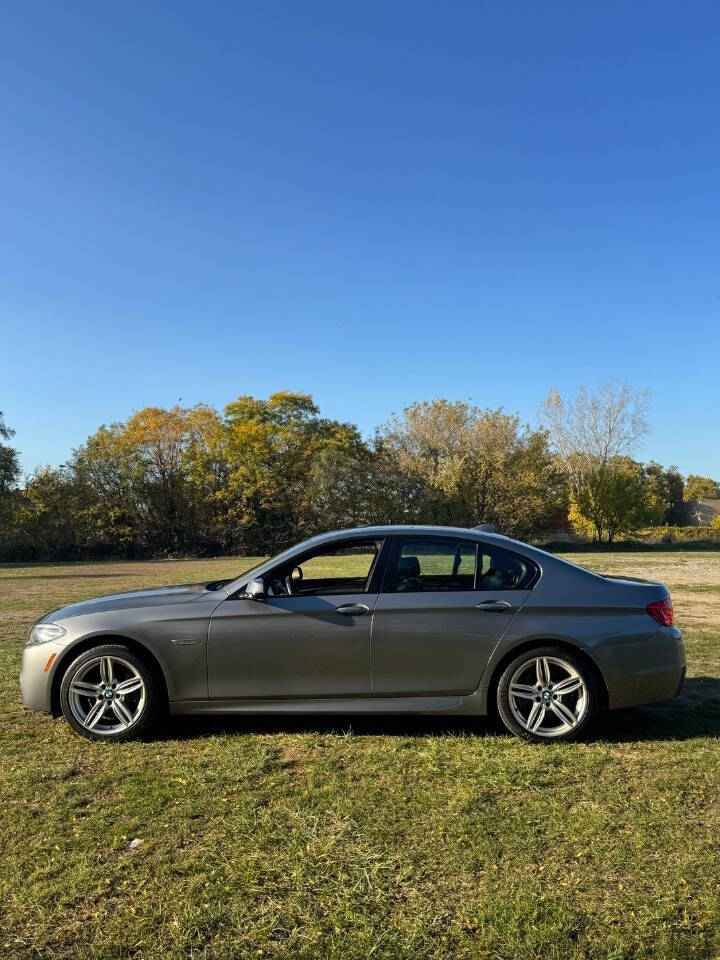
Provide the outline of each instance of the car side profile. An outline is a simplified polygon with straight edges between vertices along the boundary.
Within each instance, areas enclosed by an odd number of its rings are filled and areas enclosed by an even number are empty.
[[[129,740],[144,733],[162,708],[176,714],[266,713],[497,714],[509,732],[531,741],[566,740],[582,735],[600,708],[616,709],[670,699],[680,692],[685,673],[685,653],[666,586],[658,583],[599,575],[518,541],[484,531],[444,527],[398,525],[361,528],[324,534],[299,544],[231,580],[136,591],[75,603],[46,615],[32,626],[24,652],[20,681],[25,707],[63,715],[77,732],[92,739]]]

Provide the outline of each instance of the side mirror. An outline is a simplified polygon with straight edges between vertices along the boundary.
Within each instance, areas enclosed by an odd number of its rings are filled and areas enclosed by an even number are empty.
[[[256,600],[262,600],[266,597],[264,580],[261,578],[250,580],[245,589],[244,598]]]

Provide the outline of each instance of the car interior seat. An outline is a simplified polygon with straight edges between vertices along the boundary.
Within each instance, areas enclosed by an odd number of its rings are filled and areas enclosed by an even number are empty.
[[[421,589],[421,584],[419,579],[421,570],[419,560],[417,556],[405,556],[399,558],[397,572],[396,591],[401,592],[416,591]]]

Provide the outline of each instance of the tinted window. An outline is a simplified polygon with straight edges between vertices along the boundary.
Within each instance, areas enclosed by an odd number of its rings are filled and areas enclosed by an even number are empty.
[[[341,545],[335,548],[318,550],[295,563],[270,574],[268,588],[271,595],[306,595],[360,593],[365,592],[379,547],[374,541]]]
[[[396,546],[393,559],[386,574],[383,588],[384,592],[452,591],[474,589],[477,547],[473,541],[447,540],[420,537],[416,538],[403,538]]]
[[[518,556],[492,550],[481,544],[480,551],[477,584],[477,590],[506,590],[523,588],[532,578],[535,571]]]

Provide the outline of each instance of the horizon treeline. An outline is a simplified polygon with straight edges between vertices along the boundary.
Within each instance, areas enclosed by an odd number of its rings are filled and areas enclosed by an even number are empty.
[[[14,432],[0,418],[0,486],[0,561],[272,553],[314,534],[331,529],[378,523],[425,523],[469,526],[488,521],[499,531],[522,539],[542,539],[569,527],[588,539],[608,540],[644,526],[678,522],[681,500],[720,495],[717,483],[705,477],[683,478],[675,468],[634,460],[633,449],[646,432],[647,397],[611,380],[592,396],[583,391],[568,405],[554,391],[547,397],[539,428],[525,426],[516,415],[462,401],[436,400],[411,404],[378,428],[371,440],[365,440],[355,425],[322,417],[310,394],[281,391],[263,399],[240,395],[220,412],[208,405],[143,408],[124,422],[99,427],[63,466],[39,468],[21,483],[18,456],[9,443]]]

